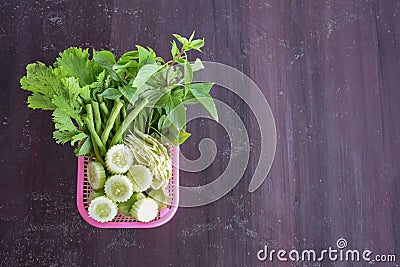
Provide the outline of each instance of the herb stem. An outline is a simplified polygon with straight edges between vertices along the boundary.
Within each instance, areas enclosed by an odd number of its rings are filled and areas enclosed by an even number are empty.
[[[185,54],[185,52],[183,45],[177,56],[175,56],[169,65],[166,72],[166,86],[169,86],[170,83],[169,78],[169,74],[170,70],[174,64],[175,64],[177,59],[181,57],[184,52]]]

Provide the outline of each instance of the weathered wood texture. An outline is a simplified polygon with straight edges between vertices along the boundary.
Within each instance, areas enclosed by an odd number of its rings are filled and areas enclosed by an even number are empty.
[[[351,248],[368,248],[377,253],[395,253],[400,251],[400,39],[400,1],[375,1],[223,1],[133,1],[76,1],[72,0],[24,1],[3,0],[0,4],[0,203],[0,266],[280,266],[276,263],[260,263],[255,254],[265,243],[276,249],[307,248],[319,250],[334,246],[338,238],[346,238]],[[203,207],[179,210],[171,222],[157,229],[145,230],[103,230],[93,228],[80,218],[75,204],[76,160],[71,148],[56,145],[53,140],[50,113],[28,110],[25,103],[27,94],[18,88],[26,64],[38,60],[51,63],[60,51],[70,46],[80,46],[111,49],[120,54],[138,44],[152,46],[161,56],[168,56],[171,33],[189,34],[194,30],[207,41],[202,59],[226,63],[248,74],[261,88],[269,101],[276,120],[278,138],[276,158],[267,180],[253,195],[246,191],[258,158],[259,134],[250,110],[234,95],[222,89],[213,91],[214,96],[224,101],[241,114],[251,135],[251,142],[254,149],[244,179],[223,199]],[[207,136],[216,140],[220,149],[217,162],[200,174],[182,173],[182,184],[194,185],[210,181],[222,172],[227,163],[229,148],[225,133],[213,122],[195,122],[188,127],[195,133],[191,143],[184,144],[183,151],[190,159],[198,156],[197,141]],[[309,263],[297,263],[296,266],[319,266]],[[349,263],[336,263],[336,266],[353,266]],[[322,266],[333,266],[331,262],[323,262]]]

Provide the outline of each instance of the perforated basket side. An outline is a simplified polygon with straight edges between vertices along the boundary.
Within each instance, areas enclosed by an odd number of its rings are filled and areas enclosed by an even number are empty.
[[[86,157],[78,157],[78,172],[77,195],[77,203],[78,209],[82,217],[91,225],[101,228],[150,228],[159,226],[169,221],[174,215],[177,209],[178,204],[179,192],[179,147],[171,147],[170,152],[170,158],[172,159],[173,173],[168,185],[169,199],[169,204],[165,209],[161,210],[155,220],[148,223],[139,222],[132,218],[126,217],[119,213],[111,222],[103,223],[95,221],[88,216],[88,211],[89,203],[88,199],[92,189],[89,183],[87,175],[87,166],[90,161],[94,160],[94,158]]]

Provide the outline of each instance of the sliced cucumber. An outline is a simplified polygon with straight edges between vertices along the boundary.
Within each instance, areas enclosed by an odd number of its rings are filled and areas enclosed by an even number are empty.
[[[112,221],[117,214],[118,212],[117,204],[110,199],[104,196],[100,196],[92,200],[89,206],[89,208],[88,212],[90,217],[99,222],[107,222]]]
[[[154,179],[153,179],[151,184],[151,188],[157,190],[161,188],[165,184],[164,181],[165,181],[169,182],[166,180],[162,180],[164,179],[159,178],[155,175],[154,174]]]
[[[101,163],[96,161],[93,161],[88,164],[87,168],[87,172],[88,180],[90,184],[94,190],[99,190],[103,188],[106,180],[106,176],[104,167]]]
[[[164,190],[163,188],[156,190],[152,190],[149,192],[149,196],[157,202],[159,209],[163,209],[163,208],[167,207],[167,206],[169,202],[169,192],[164,188]]]
[[[104,196],[105,194],[104,190],[97,191],[93,190],[90,194],[88,198],[88,200],[89,204],[92,200],[100,196]]]
[[[156,202],[153,199],[149,198],[144,198],[134,203],[130,212],[132,217],[139,221],[144,222],[149,222],[153,220],[157,217],[158,213],[158,206]]]
[[[107,180],[105,184],[105,192],[108,197],[113,200],[117,202],[122,202],[126,201],[132,196],[133,192],[133,186],[131,180],[127,177],[123,175],[114,175],[107,179]]]
[[[127,217],[132,217],[130,213],[130,211],[132,207],[135,202],[146,197],[143,193],[133,193],[130,199],[124,202],[121,202],[118,204],[119,212],[123,215]]]
[[[142,165],[134,165],[129,168],[128,175],[128,177],[132,180],[133,186],[133,190],[136,192],[142,192],[148,189],[152,183],[152,174],[148,168]]]
[[[126,173],[133,162],[133,155],[129,147],[123,144],[118,144],[113,146],[107,151],[106,156],[106,163],[107,167],[110,171],[111,172],[117,174],[121,174]]]

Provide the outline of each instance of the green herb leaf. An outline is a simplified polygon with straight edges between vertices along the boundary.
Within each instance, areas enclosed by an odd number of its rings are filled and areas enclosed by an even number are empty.
[[[175,41],[172,41],[171,44],[171,54],[173,58],[177,56],[179,54],[179,50]]]
[[[162,65],[154,64],[149,64],[145,65],[141,68],[140,69],[136,77],[133,82],[133,87],[139,88],[145,84],[150,78],[153,75],[163,67]]]
[[[90,94],[91,92],[90,87],[91,86],[87,85],[83,87],[82,87],[80,91],[80,95],[84,100],[88,102],[90,101],[90,96],[91,98]]]
[[[186,123],[186,110],[183,104],[178,104],[180,105],[176,105],[170,112],[168,116],[168,119],[179,129],[181,129],[185,127]]]
[[[186,61],[184,65],[184,80],[185,96],[189,90],[190,86],[191,81],[192,83],[193,76],[193,72],[191,64],[187,61]]]
[[[77,132],[77,128],[74,124],[69,116],[61,110],[60,109],[56,109],[53,113],[53,121],[55,124],[55,128],[61,131],[67,131],[75,133]]]
[[[55,96],[53,99],[53,104],[57,106],[57,108],[68,116],[74,119],[79,125],[79,126],[83,126],[83,122],[81,118],[80,117],[80,110],[77,110],[73,108],[70,104],[65,101],[65,99],[59,96]]]
[[[77,142],[81,141],[87,137],[87,134],[78,130],[76,126],[72,121],[69,115],[67,115],[64,111],[60,109],[56,109],[53,113],[53,121],[55,125],[56,130],[54,131],[53,136],[56,141],[56,143],[63,144],[67,142],[71,142],[71,145],[73,145]]]
[[[179,144],[181,144],[185,142],[191,135],[191,134],[182,130],[179,133]]]
[[[196,84],[192,84],[190,87],[190,91],[192,95],[196,98],[212,116],[217,122],[218,120],[218,114],[213,99],[209,93],[210,90],[213,85],[212,83],[198,83]]]
[[[193,40],[195,33],[195,32],[194,30],[189,38],[189,42],[191,42]]]
[[[80,147],[79,145],[75,151],[75,154],[78,156],[82,156],[90,154],[93,154],[93,149],[91,141],[90,137],[89,139],[88,137]]]
[[[28,107],[34,109],[51,110],[53,110],[57,107],[52,103],[51,99],[46,96],[39,93],[34,93],[34,94],[28,97]]]
[[[127,85],[121,85],[123,86],[119,86],[118,89],[127,101],[127,102],[132,104],[133,105],[137,99],[137,93],[136,95],[137,90],[138,89]]]
[[[198,40],[193,40],[190,44],[190,48],[198,51],[201,52],[201,49],[200,48],[204,46],[204,39],[196,39]]]
[[[181,36],[178,34],[173,34],[174,37],[181,43],[185,46],[190,42],[186,39],[187,38]]]
[[[57,65],[63,67],[66,72],[70,76],[78,78],[80,86],[88,85],[94,82],[96,76],[98,72],[95,67],[93,62],[89,60],[89,54],[88,49],[84,49],[72,47],[60,53],[60,57],[57,60]]]
[[[75,132],[59,131],[57,130],[53,132],[53,137],[55,140],[57,144],[64,144],[71,141],[78,132],[73,133]]]
[[[39,62],[37,63],[29,64],[27,67],[27,74],[20,81],[22,89],[29,91],[33,93],[28,99],[28,106],[33,109],[54,110],[55,108],[54,104],[51,103],[54,95],[59,95],[66,96],[62,84],[58,77],[54,74],[54,70],[50,67],[46,67],[44,63]]]
[[[139,67],[141,67],[148,64],[155,64],[155,58],[153,54],[149,51],[143,47],[138,45],[136,45],[136,46],[138,50],[139,63]]]
[[[112,69],[113,66],[116,62],[114,55],[110,51],[104,50],[102,51],[94,51],[93,56],[93,60],[100,66],[107,69]]]
[[[73,103],[81,92],[81,88],[80,88],[78,80],[74,77],[67,77],[69,78],[64,78],[62,81],[63,84],[68,98],[71,104],[72,103]]]
[[[103,93],[102,92],[100,96],[104,97],[102,98],[111,99],[116,99],[121,97],[122,95],[121,91],[117,89],[113,88],[110,88],[106,89]]]
[[[192,65],[192,71],[194,72],[198,71],[202,69],[204,69],[204,65],[203,65],[201,60],[198,57]]]
[[[84,140],[86,137],[87,139],[87,134],[86,134],[82,132],[79,133],[73,136],[71,141],[71,145],[74,146],[76,142],[80,142]]]

